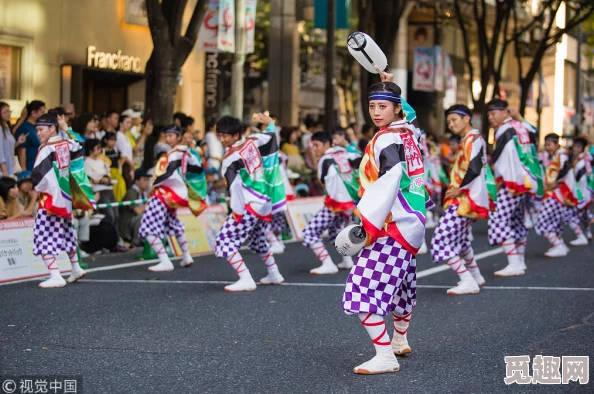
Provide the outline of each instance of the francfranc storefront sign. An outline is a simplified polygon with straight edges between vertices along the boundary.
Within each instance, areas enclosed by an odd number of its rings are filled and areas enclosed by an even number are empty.
[[[95,46],[88,46],[87,53],[87,66],[103,69],[119,70],[124,71],[131,71],[137,73],[141,73],[141,61],[139,57],[135,57],[123,55],[121,50],[119,50],[115,53],[106,53],[97,51]]]

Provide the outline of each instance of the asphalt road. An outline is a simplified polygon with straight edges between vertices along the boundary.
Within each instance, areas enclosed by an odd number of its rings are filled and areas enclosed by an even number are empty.
[[[82,375],[84,393],[395,393],[594,392],[594,372],[590,365],[590,384],[506,386],[504,355],[594,356],[594,245],[572,249],[566,259],[547,259],[542,255],[548,246],[544,240],[531,233],[527,249],[528,274],[514,278],[495,278],[492,273],[506,265],[503,253],[487,256],[478,262],[488,284],[478,295],[448,296],[444,291],[455,284],[458,277],[450,270],[420,275],[416,307],[408,334],[413,353],[399,358],[401,369],[398,373],[374,376],[355,376],[351,368],[371,358],[375,350],[357,318],[343,314],[340,304],[347,273],[318,277],[308,274],[317,264],[312,252],[296,243],[287,245],[287,251],[276,259],[288,285],[260,288],[253,293],[230,294],[223,291],[224,281],[235,281],[235,274],[225,262],[212,256],[198,257],[193,267],[160,274],[146,272],[147,265],[118,267],[134,260],[133,252],[87,260],[92,271],[96,268],[115,268],[89,273],[86,280],[63,289],[37,290],[35,281],[0,286],[0,375]],[[487,245],[485,224],[475,227],[475,254],[494,249]],[[265,274],[265,268],[258,257],[245,252],[246,263],[257,280]],[[427,254],[418,258],[418,272],[436,267]]]

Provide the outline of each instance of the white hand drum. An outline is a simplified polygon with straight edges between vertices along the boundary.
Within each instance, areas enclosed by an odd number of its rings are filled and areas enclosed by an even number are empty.
[[[354,32],[349,35],[347,39],[348,49],[352,56],[368,71],[372,73],[382,73],[387,66],[387,60],[386,56],[372,38],[367,34],[360,32]]]

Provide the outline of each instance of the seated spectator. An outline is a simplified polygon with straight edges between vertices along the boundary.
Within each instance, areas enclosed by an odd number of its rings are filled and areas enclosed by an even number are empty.
[[[146,207],[146,203],[134,205],[124,206],[120,207],[120,214],[119,233],[123,240],[136,246],[143,246],[139,234],[139,229],[142,216]],[[123,201],[132,201],[148,198],[148,191],[150,184],[150,177],[144,169],[140,168],[135,171],[135,178],[134,185],[129,189],[124,197]]]
[[[93,186],[93,191],[99,193],[98,203],[112,203],[116,201],[113,193],[113,189],[110,174],[110,169],[108,163],[100,157],[103,154],[101,144],[98,140],[93,139],[85,141],[85,152],[87,156],[84,162],[84,168]],[[117,227],[119,220],[119,210],[115,207],[99,209],[99,211],[104,214],[111,224]]]
[[[77,239],[80,245],[89,241],[90,239],[90,222],[89,218],[91,211],[86,211],[74,209],[72,215],[72,223],[77,235]],[[81,248],[80,249],[80,254],[82,258],[86,258],[90,255]]]
[[[15,137],[17,140],[21,136],[25,136],[26,139],[24,143],[17,146],[17,151],[19,164],[22,170],[27,170],[32,171],[33,169],[38,150],[41,143],[37,134],[36,125],[37,119],[46,112],[46,107],[44,102],[38,100],[34,100],[26,106],[26,116],[19,119],[14,127],[17,127]]]
[[[17,203],[19,207],[19,211],[22,215],[22,217],[34,217],[37,210],[38,203],[37,201],[38,193],[34,190],[31,175],[31,171],[23,171],[17,175],[17,184],[18,190]]]
[[[281,130],[281,151],[287,155],[287,167],[293,170],[298,171],[302,171],[305,166],[305,162],[303,158],[300,153],[297,143],[299,136],[299,131],[297,127],[283,127]]]
[[[356,144],[352,142],[348,134],[343,130],[335,130],[332,135],[332,141],[334,146],[339,146],[345,148],[348,152],[353,153],[361,153],[358,148]]]
[[[142,114],[140,111],[136,111],[130,108],[123,111],[121,115],[129,117],[132,125],[129,131],[128,135],[131,140],[135,141],[140,138],[141,134],[142,126]]]
[[[17,182],[13,178],[3,177],[0,180],[0,219],[13,219],[23,217],[19,209],[17,201],[18,193]]]
[[[458,135],[453,134],[453,135],[449,137],[449,146],[451,150],[454,157],[454,159],[451,163],[452,165],[455,161],[455,157],[459,149],[461,142],[461,137]]]
[[[189,129],[185,129],[187,130],[182,131],[182,144],[194,149],[197,149],[197,151],[201,151],[201,149],[196,147],[196,142],[194,138],[194,133]]]
[[[375,133],[375,129],[374,126],[368,125],[364,125],[361,130],[361,137],[358,144],[359,149],[361,152],[365,152],[365,149],[370,140],[372,139]]]
[[[120,158],[120,154],[115,146],[116,142],[116,134],[111,132],[107,132],[102,141],[104,160],[108,162],[110,169],[110,176],[112,180],[117,181],[113,187],[113,191],[116,201],[121,201],[126,193],[125,181],[122,175]]]

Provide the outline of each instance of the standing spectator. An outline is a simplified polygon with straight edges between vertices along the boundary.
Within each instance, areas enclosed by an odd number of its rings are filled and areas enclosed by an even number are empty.
[[[177,112],[173,114],[173,122],[177,127],[181,129],[183,119],[187,116],[182,112]]]
[[[68,124],[68,125],[72,127],[72,123],[76,115],[75,105],[72,103],[68,103],[66,104],[62,104],[61,107],[64,111],[65,119]]]
[[[12,178],[2,177],[0,180],[0,219],[12,219],[22,217],[21,213],[20,213],[17,201],[18,193],[17,182]]]
[[[108,110],[105,114],[102,120],[103,126],[103,130],[101,131],[98,139],[101,140],[106,132],[114,132],[115,134],[117,128],[119,124],[119,113],[114,110]]]
[[[126,116],[130,118],[132,122],[132,125],[130,129],[130,133],[133,137],[133,140],[137,140],[141,136],[142,124],[142,113],[139,111],[135,111],[132,109],[127,109],[121,113],[122,116]]]
[[[120,218],[119,231],[120,235],[125,242],[131,243],[136,246],[143,246],[139,236],[139,229],[141,219],[146,207],[146,203],[134,205],[124,206],[120,207]],[[142,168],[135,170],[135,179],[133,185],[126,193],[122,201],[133,201],[141,199],[147,199],[150,180],[148,173]]]
[[[84,168],[93,186],[93,191],[99,194],[99,198],[98,203],[111,203],[116,201],[113,192],[110,174],[110,169],[107,162],[101,158],[102,151],[101,142],[94,139],[90,139],[85,142],[85,152],[87,156],[84,162]],[[119,219],[119,212],[117,208],[112,207],[100,209],[100,212],[109,218],[110,223],[117,228]]]
[[[32,171],[33,169],[38,150],[41,144],[36,129],[36,120],[42,115],[46,113],[46,107],[44,102],[38,100],[34,100],[26,106],[26,120],[22,116],[17,125],[20,123],[16,131],[15,138],[19,139],[22,134],[26,138],[25,143],[18,145],[17,150],[18,158],[21,169]]]
[[[120,154],[115,146],[116,142],[116,133],[108,132],[103,138],[102,142],[103,150],[103,154],[108,162],[110,169],[110,176],[112,180],[117,181],[113,187],[114,196],[117,202],[122,200],[126,192],[126,187],[125,180],[123,177],[121,169]]]
[[[97,123],[94,114],[90,113],[84,113],[79,116],[73,120],[73,130],[83,137],[85,139],[94,139],[101,140],[101,135],[105,134],[97,130]]]
[[[147,139],[144,155],[143,167],[147,172],[151,169],[156,165],[158,156],[159,158],[161,154],[169,152],[170,146],[166,142],[165,126],[155,126],[151,134]]]
[[[131,119],[123,115],[119,120],[119,128],[116,134],[116,147],[121,155],[120,157],[122,161],[122,174],[125,180],[127,189],[131,186],[133,179],[134,163],[133,165],[134,151],[132,145],[126,134],[129,130],[131,126]]]
[[[31,171],[23,171],[17,175],[17,184],[18,190],[17,203],[22,217],[34,217],[37,210],[37,193],[33,187],[33,183],[31,177]]]
[[[300,142],[301,151],[304,156],[307,167],[311,169],[317,169],[317,160],[314,153],[313,149],[313,145],[311,141],[311,136],[316,132],[322,130],[321,124],[318,120],[314,120],[310,115],[304,121],[306,129],[302,134]]]
[[[10,123],[11,113],[10,106],[6,103],[0,101],[0,143],[2,147],[0,150],[0,167],[3,177],[14,177],[15,151],[15,139],[11,131]],[[19,141],[21,144],[25,142],[26,137],[22,136]]]
[[[203,144],[206,148],[205,153],[207,160],[208,167],[216,169],[218,174],[220,172],[222,161],[224,155],[224,151],[223,146],[217,137],[216,132],[216,121],[212,120],[208,122],[205,135]]]

